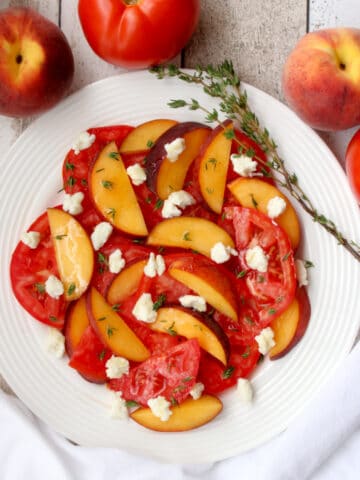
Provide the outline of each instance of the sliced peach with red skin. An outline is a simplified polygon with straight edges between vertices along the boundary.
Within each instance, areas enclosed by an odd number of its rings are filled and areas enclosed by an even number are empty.
[[[70,358],[79,343],[82,336],[86,329],[89,325],[89,321],[87,313],[86,300],[86,295],[82,295],[78,300],[71,305],[67,311],[66,316],[66,321],[64,334],[65,336],[65,344],[66,352]]]
[[[198,180],[201,193],[208,206],[216,213],[220,214],[222,210],[228,169],[231,150],[232,141],[231,137],[227,138],[226,133],[233,129],[232,121],[228,121],[224,123],[225,128],[221,125],[214,129],[206,141],[199,156],[198,163]]]
[[[157,224],[150,233],[147,239],[147,244],[150,245],[176,247],[195,250],[204,255],[210,257],[212,248],[216,243],[221,242],[225,245],[234,248],[234,242],[230,235],[223,229],[216,224],[208,220],[202,218],[181,216],[165,220]]]
[[[231,193],[242,206],[249,208],[256,208],[263,213],[267,215],[267,206],[269,201],[275,197],[281,197],[286,203],[286,208],[283,213],[274,219],[285,231],[289,236],[293,249],[296,249],[299,243],[301,234],[300,224],[295,210],[287,197],[274,186],[258,178],[239,178],[227,185]]]
[[[168,119],[154,119],[139,125],[129,133],[120,146],[119,153],[132,153],[150,150],[151,146],[157,141],[159,137],[172,127],[178,123],[174,120]]]
[[[102,150],[92,166],[89,177],[90,194],[96,207],[103,217],[116,228],[131,235],[144,236],[148,233],[143,215],[128,175],[115,142],[111,142]]]
[[[204,316],[181,307],[167,307],[158,309],[156,321],[150,324],[150,329],[160,332],[169,333],[172,335],[180,335],[189,339],[196,338],[202,348],[216,358],[226,366],[230,353],[230,346],[228,338],[218,323],[209,317]]]
[[[135,293],[139,285],[143,275],[145,265],[146,265],[148,260],[142,260],[132,264],[128,266],[119,273],[114,279],[111,284],[107,293],[107,301],[112,305],[120,303],[134,293]]]
[[[55,250],[56,259],[60,277],[64,287],[64,296],[67,301],[77,300],[87,289],[93,273],[94,263],[94,254],[92,245],[88,235],[80,223],[74,217],[60,209],[50,207],[47,211],[51,234]]]
[[[141,362],[145,360],[150,356],[150,352],[125,322],[112,308],[95,288],[91,288],[88,292],[87,297],[87,311],[90,323],[94,330],[105,347],[109,348],[114,354],[137,362]]]
[[[236,322],[238,317],[237,312],[237,304],[236,295],[229,279],[224,274],[219,267],[213,264],[203,262],[202,260],[190,262],[185,259],[173,262],[169,267],[168,271],[171,276],[191,289],[197,294],[202,297],[213,307]]]
[[[163,432],[178,432],[190,430],[197,428],[207,423],[216,417],[221,411],[223,407],[222,403],[217,397],[209,395],[204,395],[197,400],[189,398],[179,405],[175,406],[171,408],[172,414],[167,421],[163,421],[154,415],[150,408],[139,408],[130,415],[133,420],[144,427],[153,430]]]
[[[159,198],[164,200],[174,191],[182,190],[188,169],[199,153],[201,146],[204,142],[211,132],[210,128],[202,124],[195,122],[184,122],[176,125],[167,131],[159,138],[154,147],[149,153],[146,158],[146,163],[147,181],[149,188],[157,194]],[[185,142],[185,149],[174,163],[168,160],[165,146],[178,138],[183,138]]]
[[[270,359],[274,360],[282,357],[294,348],[304,335],[308,326],[311,314],[311,308],[309,299],[305,288],[303,287],[297,289],[296,295],[293,301],[285,312],[282,314],[271,323],[271,327],[274,332],[274,336],[275,346],[270,350],[269,355]]]

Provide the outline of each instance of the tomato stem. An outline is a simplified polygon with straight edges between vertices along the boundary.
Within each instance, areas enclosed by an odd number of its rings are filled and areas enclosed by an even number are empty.
[[[124,2],[127,6],[136,5],[138,2],[138,0],[123,0],[123,4]]]

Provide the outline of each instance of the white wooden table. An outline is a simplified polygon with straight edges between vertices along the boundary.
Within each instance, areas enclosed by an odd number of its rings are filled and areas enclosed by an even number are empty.
[[[231,58],[242,79],[265,91],[281,100],[281,70],[287,56],[300,37],[309,31],[327,27],[345,26],[360,27],[360,15],[359,0],[269,0],[265,2],[260,0],[202,0],[200,24],[192,40],[183,53],[182,58],[184,67],[193,67],[197,64],[216,63],[223,58]],[[31,6],[60,26],[69,40],[75,59],[76,70],[72,91],[99,79],[122,72],[120,68],[107,64],[95,55],[85,41],[77,15],[77,0],[0,0],[0,7],[15,6]],[[19,120],[0,116],[0,151],[4,154],[33,119]],[[337,134],[321,134],[342,164],[344,159],[345,148],[355,129],[351,129]]]

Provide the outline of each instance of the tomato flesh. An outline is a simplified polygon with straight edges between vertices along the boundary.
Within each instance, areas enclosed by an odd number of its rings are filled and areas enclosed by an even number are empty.
[[[345,157],[346,167],[346,171],[349,181],[350,185],[358,203],[360,203],[360,130],[358,130],[352,138],[347,148]]]
[[[50,275],[59,276],[54,247],[52,242],[47,213],[45,212],[30,226],[29,231],[39,232],[41,240],[37,248],[33,250],[20,241],[12,255],[10,267],[10,275],[13,292],[18,301],[28,313],[41,322],[52,326],[59,329],[63,329],[66,309],[68,304],[62,295],[57,299],[51,297],[45,291],[45,282]]]
[[[123,375],[120,379],[110,380],[109,385],[112,390],[121,391],[123,396],[127,400],[133,400],[146,407],[149,399],[157,397],[161,395],[173,403],[181,403],[189,394],[196,381],[199,367],[200,355],[200,349],[197,339],[192,339],[171,348],[165,353],[158,355],[154,355],[144,362],[130,371],[128,375]]]

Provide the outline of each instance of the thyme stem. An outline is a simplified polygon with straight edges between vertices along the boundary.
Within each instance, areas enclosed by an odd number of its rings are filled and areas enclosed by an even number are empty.
[[[156,66],[149,71],[156,74],[159,79],[167,77],[176,77],[184,82],[198,84],[207,95],[220,99],[219,110],[214,109],[211,111],[202,105],[195,99],[187,101],[180,99],[170,101],[169,106],[173,108],[187,108],[191,110],[200,110],[204,112],[206,121],[210,123],[215,122],[225,128],[224,122],[220,120],[220,112],[224,114],[225,118],[236,122],[241,131],[257,143],[267,156],[267,163],[257,155],[253,156],[258,162],[271,169],[272,177],[296,199],[303,209],[312,217],[313,221],[318,223],[329,233],[337,239],[338,243],[344,247],[356,260],[360,261],[360,245],[353,241],[346,238],[344,234],[338,229],[335,223],[317,210],[300,185],[296,174],[289,172],[283,159],[279,156],[276,144],[266,128],[262,127],[257,117],[249,107],[246,92],[242,91],[240,79],[235,72],[231,61],[226,60],[222,63],[215,66],[197,67],[193,74],[179,69],[176,65]],[[233,139],[242,148],[247,148],[234,134]]]

